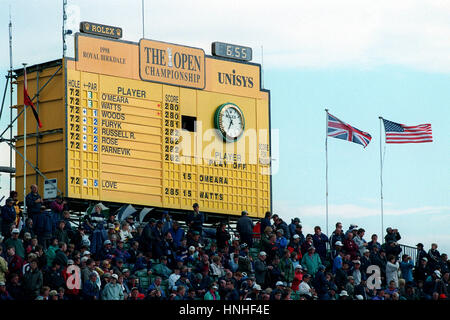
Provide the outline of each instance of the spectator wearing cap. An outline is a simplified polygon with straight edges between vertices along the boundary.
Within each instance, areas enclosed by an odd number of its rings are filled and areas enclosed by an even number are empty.
[[[106,284],[101,293],[102,300],[124,300],[123,288],[122,287],[118,282],[118,275],[116,274],[112,274],[109,282]]]
[[[324,265],[320,265],[314,277],[314,283],[313,285],[316,291],[319,300],[329,300],[330,298],[328,292],[329,282],[326,278],[325,273],[325,267]]]
[[[349,229],[345,232],[344,237],[347,238],[348,234],[351,233],[355,232],[356,233],[358,226],[359,225],[354,224],[350,224]]]
[[[303,269],[301,265],[300,264],[295,267],[294,276],[292,281],[291,288],[294,292],[298,292],[300,283],[303,281]]]
[[[311,275],[308,273],[303,276],[303,281],[300,283],[298,293],[300,296],[310,300],[313,298],[314,290],[310,285],[311,279]]]
[[[352,275],[355,281],[355,286],[360,284],[362,279],[363,275],[361,271],[361,262],[358,260],[354,260],[353,263],[354,268],[353,269]]]
[[[181,242],[184,237],[185,237],[185,233],[184,229],[180,227],[180,225],[177,221],[173,221],[172,226],[169,230],[168,232],[172,235],[172,238],[176,249],[177,249],[181,246]]]
[[[241,214],[241,217],[238,219],[236,229],[238,232],[240,237],[241,243],[245,243],[250,247],[254,246],[253,245],[253,232],[254,224],[252,220],[248,215],[248,212],[244,210]]]
[[[352,260],[356,259],[358,251],[358,246],[353,239],[353,234],[352,232],[348,232],[346,238],[344,241],[344,249],[346,253],[350,254]]]
[[[424,245],[421,243],[419,243],[416,245],[417,249],[417,253],[416,258],[415,267],[417,267],[420,265],[421,261],[423,258],[427,258],[428,260],[428,255],[426,251],[424,249]]]
[[[281,229],[276,230],[276,246],[278,250],[278,255],[281,256],[282,256],[285,249],[287,248],[288,242],[287,238],[284,236],[284,232],[283,229],[279,228]]]
[[[16,216],[16,212],[14,206],[14,200],[11,198],[7,198],[5,202],[5,204],[1,209],[0,218],[1,216],[0,222],[1,220],[1,234],[5,235],[6,238],[10,236],[12,228],[15,227]]]
[[[349,298],[351,299],[355,298],[354,297],[355,281],[353,276],[348,276],[347,279],[348,280],[345,286],[345,290],[342,291],[345,291],[347,293]]]
[[[106,240],[103,242],[103,246],[102,249],[95,255],[97,256],[99,260],[105,260],[107,256],[112,256],[114,251],[111,240]]]
[[[199,232],[200,236],[202,236],[203,226],[204,220],[204,216],[202,212],[200,212],[200,209],[198,203],[194,203],[193,206],[193,211],[188,214],[186,219],[186,223],[189,228],[190,231],[195,231]]]
[[[161,291],[161,295],[164,300],[166,297],[165,293],[161,286],[162,282],[162,278],[159,276],[157,276],[154,281],[150,285],[148,288],[147,292],[148,294],[153,290],[157,290]],[[184,286],[179,286],[182,287]]]
[[[25,233],[29,233],[31,235],[32,239],[35,235],[33,228],[33,221],[31,218],[27,218],[26,220],[25,218],[25,223],[24,223],[20,232],[19,238],[23,238]]]
[[[172,274],[172,270],[167,266],[168,260],[169,259],[165,256],[162,256],[160,259],[160,263],[156,264],[152,266],[152,270],[153,274],[159,276],[163,278],[161,279],[167,280],[170,276]]]
[[[399,235],[398,229],[394,229],[390,227],[389,227],[386,229],[385,242],[388,244],[392,242],[393,242],[397,243],[401,238],[400,233]]]
[[[292,238],[296,233],[297,226],[301,223],[300,219],[297,217],[295,217],[295,218],[291,220],[291,224],[288,226],[291,238],[289,239],[293,239]]]
[[[11,237],[7,239],[4,243],[4,245],[6,248],[10,247],[14,247],[15,251],[16,254],[23,259],[25,258],[25,249],[23,245],[23,243],[21,239],[19,239],[19,233],[20,233],[19,229],[15,228],[11,231]]]
[[[335,274],[337,273],[337,270],[341,269],[343,264],[343,257],[345,253],[341,250],[337,251],[337,256],[333,259],[332,273]],[[343,244],[339,241],[335,243],[338,245],[336,246],[339,246]]]
[[[319,255],[323,262],[324,261],[326,260],[327,249],[326,246],[329,240],[327,236],[323,233],[322,232],[320,226],[316,226],[314,229],[313,241],[313,245],[316,249],[316,251]]]
[[[0,281],[0,301],[10,301],[15,299],[8,293],[6,286],[6,283],[4,281]]]
[[[121,241],[123,240],[119,238],[117,242],[116,248],[113,251],[113,255],[115,256],[116,260],[118,259],[122,259],[122,260],[125,264],[130,258],[131,257],[129,252],[124,247],[124,241]]]
[[[220,300],[220,296],[218,292],[218,287],[216,283],[212,283],[209,287],[209,289],[207,293],[205,294],[204,299],[205,300]]]
[[[308,253],[304,255],[301,262],[302,266],[308,270],[308,273],[314,276],[318,270],[319,267],[322,263],[320,256],[315,252],[315,248],[312,246],[308,248]]]
[[[267,256],[266,252],[262,251],[261,251],[258,256],[254,264],[255,274],[256,283],[264,287],[265,285],[266,275],[268,271],[269,270],[274,267],[270,266],[267,266],[266,260]]]
[[[273,287],[275,283],[276,283],[283,280],[283,277],[281,273],[280,264],[280,259],[277,254],[272,260],[268,267],[267,282],[268,286]]]
[[[300,236],[298,234],[294,234],[292,238],[287,247],[288,250],[292,253],[296,253],[298,259],[301,260],[302,257],[301,248]]]

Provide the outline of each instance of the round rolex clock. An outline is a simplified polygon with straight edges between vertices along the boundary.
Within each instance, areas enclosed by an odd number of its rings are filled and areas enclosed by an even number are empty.
[[[215,113],[214,122],[215,122],[215,126],[220,132],[224,140],[228,142],[233,142],[237,140],[243,133],[245,128],[245,120],[243,114],[241,110],[237,105],[230,103],[225,103],[218,107]]]

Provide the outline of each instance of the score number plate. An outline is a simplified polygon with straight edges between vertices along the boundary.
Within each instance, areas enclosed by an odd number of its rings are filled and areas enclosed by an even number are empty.
[[[212,42],[212,55],[228,58],[246,61],[252,61],[252,48],[236,45],[219,42]]]

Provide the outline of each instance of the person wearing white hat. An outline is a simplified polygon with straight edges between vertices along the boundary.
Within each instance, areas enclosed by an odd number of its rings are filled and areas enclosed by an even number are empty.
[[[19,239],[19,233],[20,233],[19,229],[15,228],[11,231],[11,237],[5,241],[4,246],[6,248],[10,247],[14,247],[15,249],[15,253],[23,259],[25,258],[25,250],[23,245],[22,240]]]
[[[218,287],[216,283],[212,283],[209,287],[209,289],[204,296],[204,300],[220,300],[220,296],[218,292]]]
[[[339,295],[339,300],[348,300],[349,296],[346,290],[342,290]]]
[[[266,260],[267,256],[266,252],[262,251],[259,254],[259,255],[254,264],[255,275],[256,281],[259,284],[264,285],[266,277],[267,272],[272,269],[272,266],[267,266]]]
[[[102,295],[102,300],[124,300],[124,297],[122,285],[118,283],[118,275],[113,273],[110,279],[110,280],[105,286],[102,292],[101,297]]]

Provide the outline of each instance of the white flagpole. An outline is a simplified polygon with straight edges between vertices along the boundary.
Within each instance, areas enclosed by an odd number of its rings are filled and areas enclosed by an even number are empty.
[[[329,236],[328,231],[328,151],[327,147],[328,129],[328,109],[325,109],[326,113],[326,139],[325,143],[326,157],[326,232],[327,236]]]
[[[27,152],[26,150],[27,146],[27,142],[26,138],[27,134],[27,126],[26,117],[27,113],[25,101],[25,96],[24,99],[24,126],[23,130],[24,138],[24,177],[23,179],[24,183],[23,187],[24,187],[23,195],[24,199],[24,209],[23,211],[25,215],[27,213],[26,200],[26,190],[27,192],[26,185],[26,170]],[[27,88],[27,84],[26,63],[23,63],[24,69],[24,88]]]
[[[384,220],[383,203],[383,177],[382,179],[383,174],[383,170],[382,151],[382,119],[383,119],[380,115],[379,120],[380,118],[380,192],[381,212],[381,230],[382,228],[381,235],[382,239],[384,239],[383,235],[384,233],[384,223],[383,218]]]
[[[145,38],[145,26],[144,11],[144,0],[142,0],[142,38]]]

